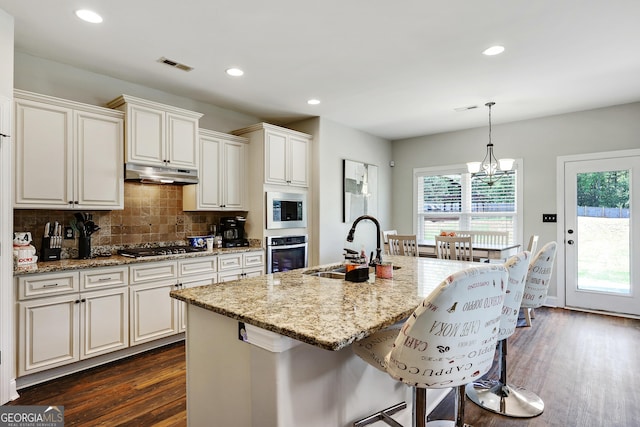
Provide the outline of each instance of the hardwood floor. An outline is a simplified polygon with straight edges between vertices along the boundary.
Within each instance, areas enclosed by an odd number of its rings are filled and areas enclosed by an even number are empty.
[[[508,418],[484,410],[467,400],[465,421],[477,427],[554,426],[625,427],[637,425],[640,418],[640,359],[637,348],[640,341],[640,321],[560,309],[541,308],[536,310],[536,317],[531,328],[519,328],[509,340],[508,371],[509,382],[535,392],[545,401],[545,412],[538,417],[527,419]],[[21,397],[9,404],[20,405],[65,405],[65,426],[94,426],[98,425],[119,426],[186,426],[184,345],[180,343],[20,391]],[[453,419],[451,394],[432,415]]]
[[[186,426],[186,373],[184,343],[181,342],[82,372],[28,388],[19,391],[20,398],[9,403],[13,405],[64,405],[65,426]]]

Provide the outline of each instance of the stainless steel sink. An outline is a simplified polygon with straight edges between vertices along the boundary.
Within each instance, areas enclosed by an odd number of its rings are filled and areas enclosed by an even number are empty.
[[[303,274],[308,275],[319,277],[336,279],[345,280],[346,268],[347,267],[341,266],[335,268],[327,270],[320,271],[314,270],[310,270],[303,273]],[[369,267],[369,273],[375,273],[375,268],[373,267]],[[394,270],[401,268],[398,266],[393,266]]]
[[[327,278],[340,279],[344,280],[345,276],[345,273],[332,271],[319,271],[321,272],[310,273],[308,274],[314,276]]]

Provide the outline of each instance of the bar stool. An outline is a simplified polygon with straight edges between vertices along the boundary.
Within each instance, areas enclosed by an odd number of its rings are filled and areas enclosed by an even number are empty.
[[[530,416],[528,410],[520,408],[520,402],[529,399],[523,399],[518,388],[507,385],[507,338],[515,332],[520,307],[523,296],[526,277],[530,259],[530,254],[527,250],[513,256],[504,264],[509,273],[509,277],[498,337],[498,363],[500,363],[500,379],[482,379],[466,385],[466,396],[472,401],[478,405],[493,412],[515,417],[524,416]],[[543,406],[542,400],[538,403]]]
[[[466,391],[468,398],[483,408],[506,416],[524,418],[533,417],[541,414],[544,410],[544,403],[541,398],[534,393],[523,388],[508,384],[507,377],[506,359],[507,353],[506,338],[515,332],[515,324],[513,330],[509,333],[513,320],[509,318],[508,329],[505,328],[499,351],[501,352],[501,361],[500,380],[485,380],[476,382],[467,386]],[[526,299],[541,301],[535,308],[542,305],[544,298],[539,294],[534,295],[531,290],[533,288],[538,289],[542,287],[548,288],[548,283],[551,275],[557,247],[556,242],[550,242],[543,247],[534,258],[528,268],[524,285],[521,307],[523,307]],[[517,306],[513,305],[512,313],[515,312],[517,323]]]
[[[455,425],[460,427],[464,426],[464,385],[478,379],[491,369],[508,277],[505,266],[492,264],[465,269],[446,278],[420,305],[401,327],[379,331],[353,344],[354,353],[365,361],[399,381],[413,387],[413,426],[422,427],[426,426],[426,389],[457,387],[457,413]],[[401,426],[389,415],[397,411],[401,404],[353,422],[353,426],[361,427],[381,420],[392,426]],[[450,425],[452,421],[429,422],[430,426]]]

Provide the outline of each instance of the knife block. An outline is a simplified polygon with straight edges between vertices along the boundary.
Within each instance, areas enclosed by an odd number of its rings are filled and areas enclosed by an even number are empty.
[[[39,260],[42,261],[55,261],[61,259],[61,248],[50,248],[51,242],[51,237],[43,237],[42,240],[41,250],[41,254]]]

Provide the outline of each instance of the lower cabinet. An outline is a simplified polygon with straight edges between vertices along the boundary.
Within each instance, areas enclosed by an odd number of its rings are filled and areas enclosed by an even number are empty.
[[[151,283],[149,284],[131,286],[129,290],[130,294],[130,315],[131,319],[130,336],[131,346],[154,340],[178,333],[178,311],[177,302],[169,297],[169,292],[174,289],[175,283]]]
[[[135,264],[130,266],[130,283],[129,292],[130,298],[129,310],[131,322],[130,327],[130,342],[132,346],[178,333],[178,301],[170,298],[169,293],[177,287],[177,261],[166,261]]]
[[[264,250],[230,254],[223,255],[219,255],[218,260],[218,282],[224,282],[259,276],[264,274]]]
[[[18,359],[17,368],[19,377],[46,370],[180,333],[186,331],[186,304],[169,296],[171,290],[214,284],[219,281],[235,280],[264,274],[264,251],[255,251],[199,257],[167,261],[141,262],[128,265],[48,273],[27,274],[15,278],[17,288],[18,332],[17,337]]]
[[[25,375],[67,364],[128,347],[129,343],[128,324],[128,294],[126,286],[126,268],[116,267],[111,275],[113,280],[104,280],[106,289],[71,291],[66,287],[60,287],[59,295],[52,294],[51,289],[56,289],[59,281],[66,283],[79,283],[81,273],[77,272],[41,274],[17,278],[19,288],[36,290],[28,297],[22,297],[18,303],[18,376]],[[106,269],[96,269],[95,274],[105,274]],[[40,291],[47,296],[36,297]]]

